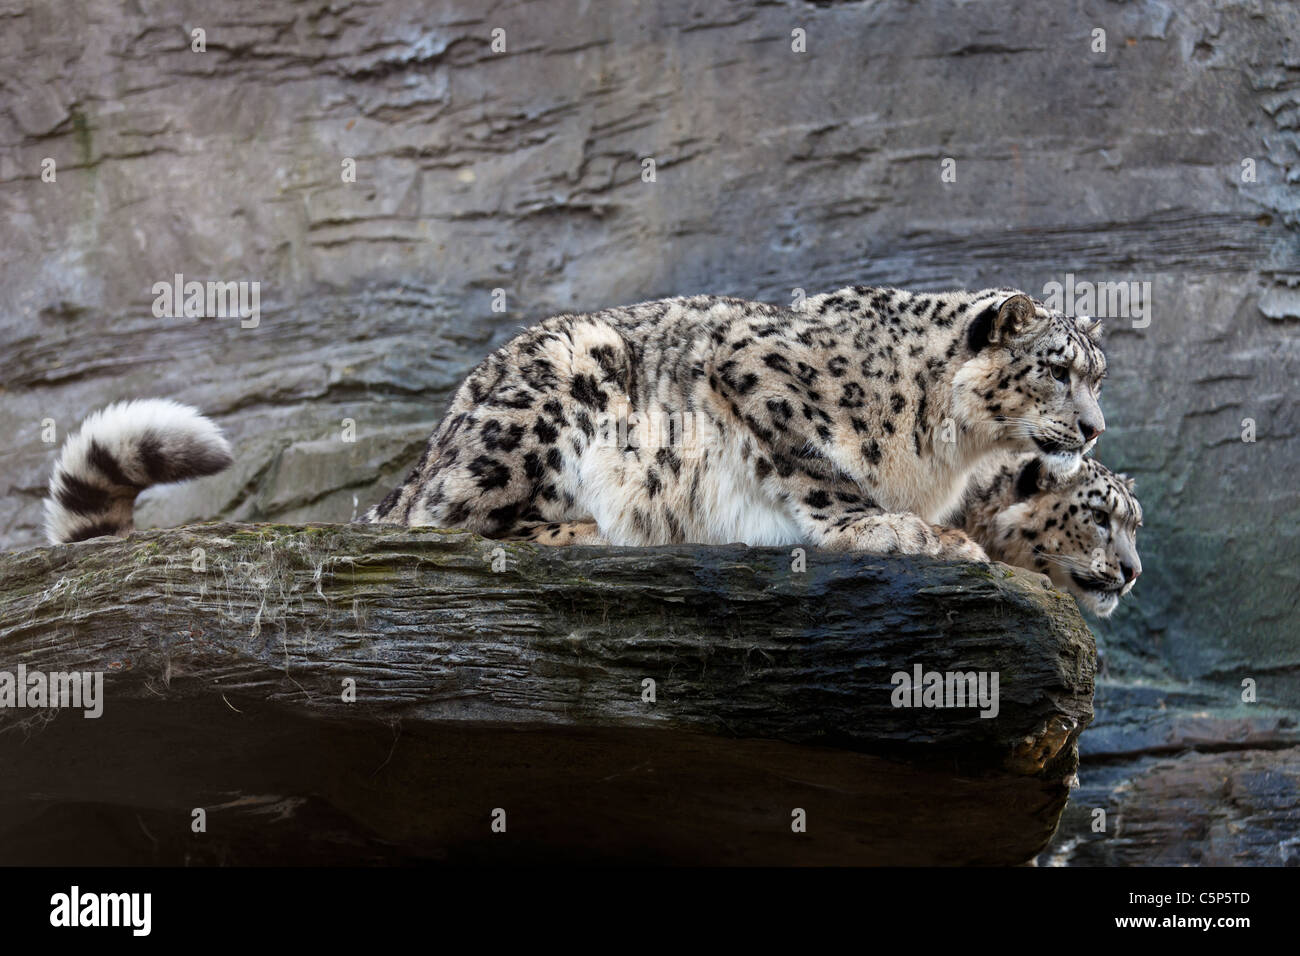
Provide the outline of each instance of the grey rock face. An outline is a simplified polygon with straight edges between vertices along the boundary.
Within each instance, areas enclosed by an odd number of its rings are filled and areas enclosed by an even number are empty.
[[[933,288],[1012,284],[1045,298],[1049,283],[1150,283],[1148,296],[1107,321],[1112,375],[1102,399],[1110,427],[1098,457],[1136,477],[1148,520],[1139,541],[1146,570],[1131,602],[1096,629],[1103,656],[1098,722],[1080,740],[1087,786],[1091,741],[1133,772],[1154,753],[1282,746],[1300,698],[1297,330],[1300,326],[1300,7],[1282,0],[1101,3],[726,4],[545,2],[483,12],[476,3],[277,4],[230,0],[127,7],[105,0],[55,5],[9,0],[0,5],[0,55],[12,80],[0,94],[0,207],[7,230],[0,270],[0,529],[7,549],[38,543],[41,495],[58,443],[89,411],[115,399],[159,394],[195,404],[219,420],[241,457],[230,473],[150,495],[138,513],[142,528],[203,519],[344,521],[379,498],[410,465],[461,375],[518,326],[553,313],[707,291],[775,301],[851,283]],[[155,317],[153,284],[174,278],[260,282],[260,320]],[[1221,719],[1219,737],[1187,738],[1170,727],[1202,712]],[[793,52],[793,30],[805,30],[806,53]],[[206,52],[194,51],[193,30],[205,30]]]

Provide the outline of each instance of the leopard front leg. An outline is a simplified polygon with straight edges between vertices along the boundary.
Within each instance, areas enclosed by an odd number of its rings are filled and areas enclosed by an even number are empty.
[[[846,516],[820,523],[815,533],[821,535],[818,546],[833,550],[860,550],[883,554],[916,554],[934,556],[944,560],[986,563],[990,560],[982,547],[959,530],[931,524],[919,516],[911,513],[881,513]]]
[[[878,554],[914,554],[934,556],[944,560],[987,563],[989,559],[983,548],[960,530],[932,524],[917,514],[888,512],[878,506],[867,496],[826,479],[819,480],[802,473],[795,473],[781,480],[783,487],[782,496],[810,544],[830,550],[845,551],[865,551]]]
[[[595,521],[578,521],[574,522],[538,522],[518,525],[503,536],[501,540],[516,541],[530,541],[551,546],[594,545],[608,545],[607,541]]]

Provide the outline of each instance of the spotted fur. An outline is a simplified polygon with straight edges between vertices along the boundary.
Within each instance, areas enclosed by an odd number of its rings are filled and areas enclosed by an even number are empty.
[[[707,296],[671,299],[542,321],[499,349],[468,376],[407,479],[364,516],[364,521],[461,527],[501,539],[646,545],[680,542],[791,545],[984,560],[984,551],[966,535],[935,523],[957,503],[972,470],[992,453],[1038,451],[1051,472],[1068,477],[1105,426],[1096,400],[1106,361],[1096,343],[1096,323],[1057,314],[1013,289],[927,294],[856,286],[809,298],[799,309]]]
[[[1041,459],[1033,454],[1007,457],[971,480],[961,509],[949,519],[982,545],[992,559],[1048,574],[1056,585],[1073,593],[1083,605],[1102,618],[1110,615],[1143,572],[1135,541],[1142,518],[1141,506],[1133,493],[1134,480],[1112,472],[1094,459],[1086,458],[1073,478],[1058,479],[1043,467]]]

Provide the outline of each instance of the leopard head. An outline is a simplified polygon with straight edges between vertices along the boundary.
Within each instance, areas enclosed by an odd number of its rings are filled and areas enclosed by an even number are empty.
[[[1039,453],[1047,469],[1061,479],[1073,475],[1106,426],[1097,400],[1107,364],[1099,345],[1100,322],[1085,317],[1073,318],[1051,310],[1014,289],[980,292],[974,297],[975,315],[966,330],[967,356],[954,377],[954,405],[964,424],[986,447]]]
[[[1142,508],[1133,493],[1134,479],[1114,473],[1093,459],[1084,459],[1077,474],[1068,479],[1056,478],[1035,455],[1021,466],[1009,504],[996,514],[986,551],[996,560],[1032,569],[1049,576],[1057,586],[1074,594],[1081,605],[1100,617],[1108,617],[1133,587],[1142,570],[1136,543],[1137,528],[1141,526]]]

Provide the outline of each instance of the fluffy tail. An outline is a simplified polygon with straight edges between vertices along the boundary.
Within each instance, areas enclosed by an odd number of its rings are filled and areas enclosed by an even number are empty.
[[[133,528],[133,506],[138,493],[152,485],[186,480],[219,472],[232,463],[231,448],[215,424],[191,407],[166,399],[143,399],[112,404],[87,418],[78,432],[65,442],[50,479],[49,494],[45,502],[46,534],[52,544],[72,542],[103,535],[126,536]]]

